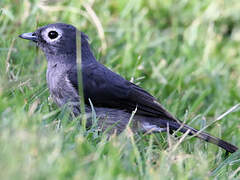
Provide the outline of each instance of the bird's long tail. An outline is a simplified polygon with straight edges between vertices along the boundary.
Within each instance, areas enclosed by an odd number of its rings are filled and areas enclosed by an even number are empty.
[[[238,149],[239,148],[223,140],[213,136],[209,134],[195,129],[185,124],[176,122],[177,121],[169,121],[163,120],[157,123],[160,127],[166,126],[164,127],[169,127],[170,130],[174,130],[174,131],[178,130],[183,133],[189,131],[189,135],[192,135],[197,137],[205,141],[216,145],[224,149],[228,152],[233,153],[237,151]]]

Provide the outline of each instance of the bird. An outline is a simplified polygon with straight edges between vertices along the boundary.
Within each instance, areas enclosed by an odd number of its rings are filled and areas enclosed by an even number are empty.
[[[72,25],[61,23],[56,23],[43,26],[32,32],[19,35],[20,38],[30,40],[36,43],[37,45],[44,53],[48,63],[46,77],[50,94],[55,103],[60,107],[67,105],[70,107],[74,115],[77,116],[81,114],[81,109],[80,105],[82,100],[85,107],[85,112],[88,116],[87,123],[91,127],[91,112],[94,110],[98,119],[98,126],[105,130],[111,127],[113,132],[121,133],[127,126],[131,118],[133,133],[138,131],[154,133],[169,132],[178,131],[201,139],[205,141],[216,145],[222,148],[228,152],[233,153],[237,151],[238,147],[221,139],[187,125],[175,117],[162,106],[156,98],[139,86],[127,80],[118,74],[112,71],[98,61],[96,59],[91,49],[88,36],[84,33],[79,31]],[[80,37],[81,51],[81,72],[79,72],[77,61],[77,38]],[[82,88],[84,98],[81,99],[79,92],[79,87]],[[82,74],[82,84],[80,87],[78,73]],[[135,116],[132,117],[133,111]]]

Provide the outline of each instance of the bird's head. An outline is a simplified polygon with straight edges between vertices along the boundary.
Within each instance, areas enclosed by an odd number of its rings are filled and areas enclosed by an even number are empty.
[[[39,28],[34,32],[28,33],[24,33],[19,36],[21,38],[33,41],[34,42],[40,47],[45,54],[46,56],[51,55],[61,55],[76,54],[76,32],[80,33],[74,26],[66,24],[60,23],[56,23],[54,24],[50,24]],[[82,46],[89,43],[88,42],[88,38],[85,34],[81,32],[81,41]]]

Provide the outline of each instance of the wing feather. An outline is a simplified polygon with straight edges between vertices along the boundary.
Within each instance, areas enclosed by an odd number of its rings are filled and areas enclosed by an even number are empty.
[[[95,107],[103,107],[123,109],[131,113],[137,106],[137,114],[155,117],[159,117],[170,120],[177,121],[171,114],[166,111],[160,103],[158,103],[157,99],[147,92],[140,87],[126,80],[119,75],[106,68],[106,67],[99,63],[94,63],[86,65],[83,69],[83,80],[84,88],[85,103],[89,104],[89,97]],[[69,73],[69,79],[73,85],[73,87],[78,88],[77,74],[77,70],[74,66]]]

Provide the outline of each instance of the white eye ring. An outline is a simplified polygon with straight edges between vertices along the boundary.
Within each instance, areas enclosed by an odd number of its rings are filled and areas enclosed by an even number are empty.
[[[42,34],[43,39],[48,43],[52,43],[58,41],[59,39],[59,37],[60,39],[62,35],[62,31],[59,29],[52,27],[50,28],[48,28],[43,31]],[[59,35],[55,38],[51,39],[49,36],[49,32],[51,32],[51,31],[55,32]]]

